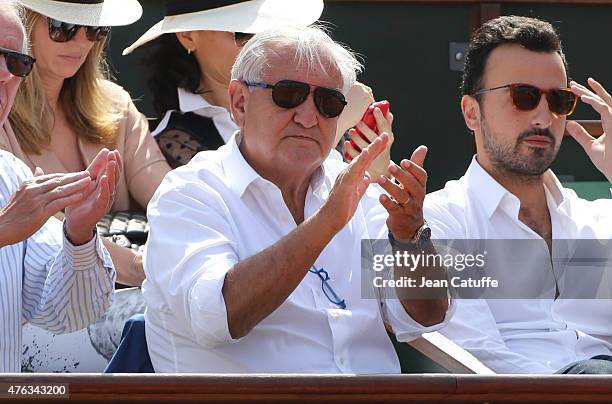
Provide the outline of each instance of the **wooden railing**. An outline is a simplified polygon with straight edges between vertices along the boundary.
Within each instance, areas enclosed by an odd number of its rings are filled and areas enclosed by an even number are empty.
[[[428,402],[578,402],[610,402],[612,395],[612,376],[572,376],[566,375],[544,376],[493,375],[489,376],[473,375],[443,375],[437,374],[415,375],[387,375],[365,376],[337,375],[330,376],[312,375],[104,375],[79,374],[22,374],[18,375],[0,375],[0,385],[6,388],[7,384],[23,384],[46,385],[53,383],[65,383],[69,385],[69,400],[53,400],[53,402],[74,401],[94,403],[117,403],[145,401],[149,403],[210,401],[219,402],[300,402],[371,403]],[[24,400],[14,401],[19,403],[28,402]]]

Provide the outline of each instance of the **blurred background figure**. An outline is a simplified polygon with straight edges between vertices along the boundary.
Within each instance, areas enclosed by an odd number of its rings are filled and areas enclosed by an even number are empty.
[[[118,179],[120,185],[111,211],[143,210],[169,168],[155,141],[149,134],[147,121],[134,106],[128,93],[110,81],[104,53],[112,26],[129,24],[139,19],[143,11],[137,0],[74,1],[68,2],[48,0],[18,0],[26,8],[25,21],[32,54],[38,60],[31,75],[26,78],[18,93],[8,121],[0,129],[0,147],[11,152],[24,161],[33,170],[37,165],[49,174],[84,170],[100,150],[105,147],[118,150],[123,158],[123,176]],[[140,255],[134,251],[105,240],[118,272],[118,282],[129,285],[140,285],[144,277]]]

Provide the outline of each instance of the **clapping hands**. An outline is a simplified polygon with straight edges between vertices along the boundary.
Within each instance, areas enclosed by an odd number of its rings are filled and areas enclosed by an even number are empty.
[[[66,230],[68,237],[73,244],[78,245],[88,242],[93,237],[93,230],[96,224],[110,209],[114,201],[117,185],[121,176],[122,170],[122,163],[120,155],[118,151],[110,151],[107,149],[102,149],[87,169],[91,181],[85,190],[83,197],[79,202],[70,205],[65,209]]]
[[[79,245],[89,242],[93,236],[93,229],[102,216],[108,212],[113,203],[118,182],[121,176],[122,164],[119,152],[102,149],[86,170],[75,173],[67,173],[45,174],[41,168],[36,168],[33,178],[25,180],[11,196],[8,202],[0,210],[0,247],[17,243],[27,239],[42,227],[49,218],[65,209],[67,235],[72,244]]]

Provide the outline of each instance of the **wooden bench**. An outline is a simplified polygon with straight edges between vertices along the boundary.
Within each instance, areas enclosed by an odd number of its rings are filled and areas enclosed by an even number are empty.
[[[457,374],[468,374],[491,375],[496,373],[489,368],[470,353],[459,346],[451,340],[438,332],[424,334],[418,338],[408,343],[409,346],[450,373]],[[401,360],[401,350],[397,350]]]

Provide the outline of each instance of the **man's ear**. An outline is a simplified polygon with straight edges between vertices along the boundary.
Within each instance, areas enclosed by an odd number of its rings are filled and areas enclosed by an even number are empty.
[[[480,128],[481,119],[481,115],[480,106],[476,98],[468,95],[464,95],[461,100],[461,107],[464,119],[467,126],[472,132]]]
[[[196,44],[193,37],[193,32],[191,31],[182,31],[184,32],[179,32],[175,33],[176,36],[179,42],[185,49],[188,53],[190,53],[194,52],[196,48]]]
[[[249,88],[244,82],[237,80],[232,80],[229,85],[230,107],[230,112],[234,121],[241,130],[244,126],[246,107],[246,102],[250,94]]]

